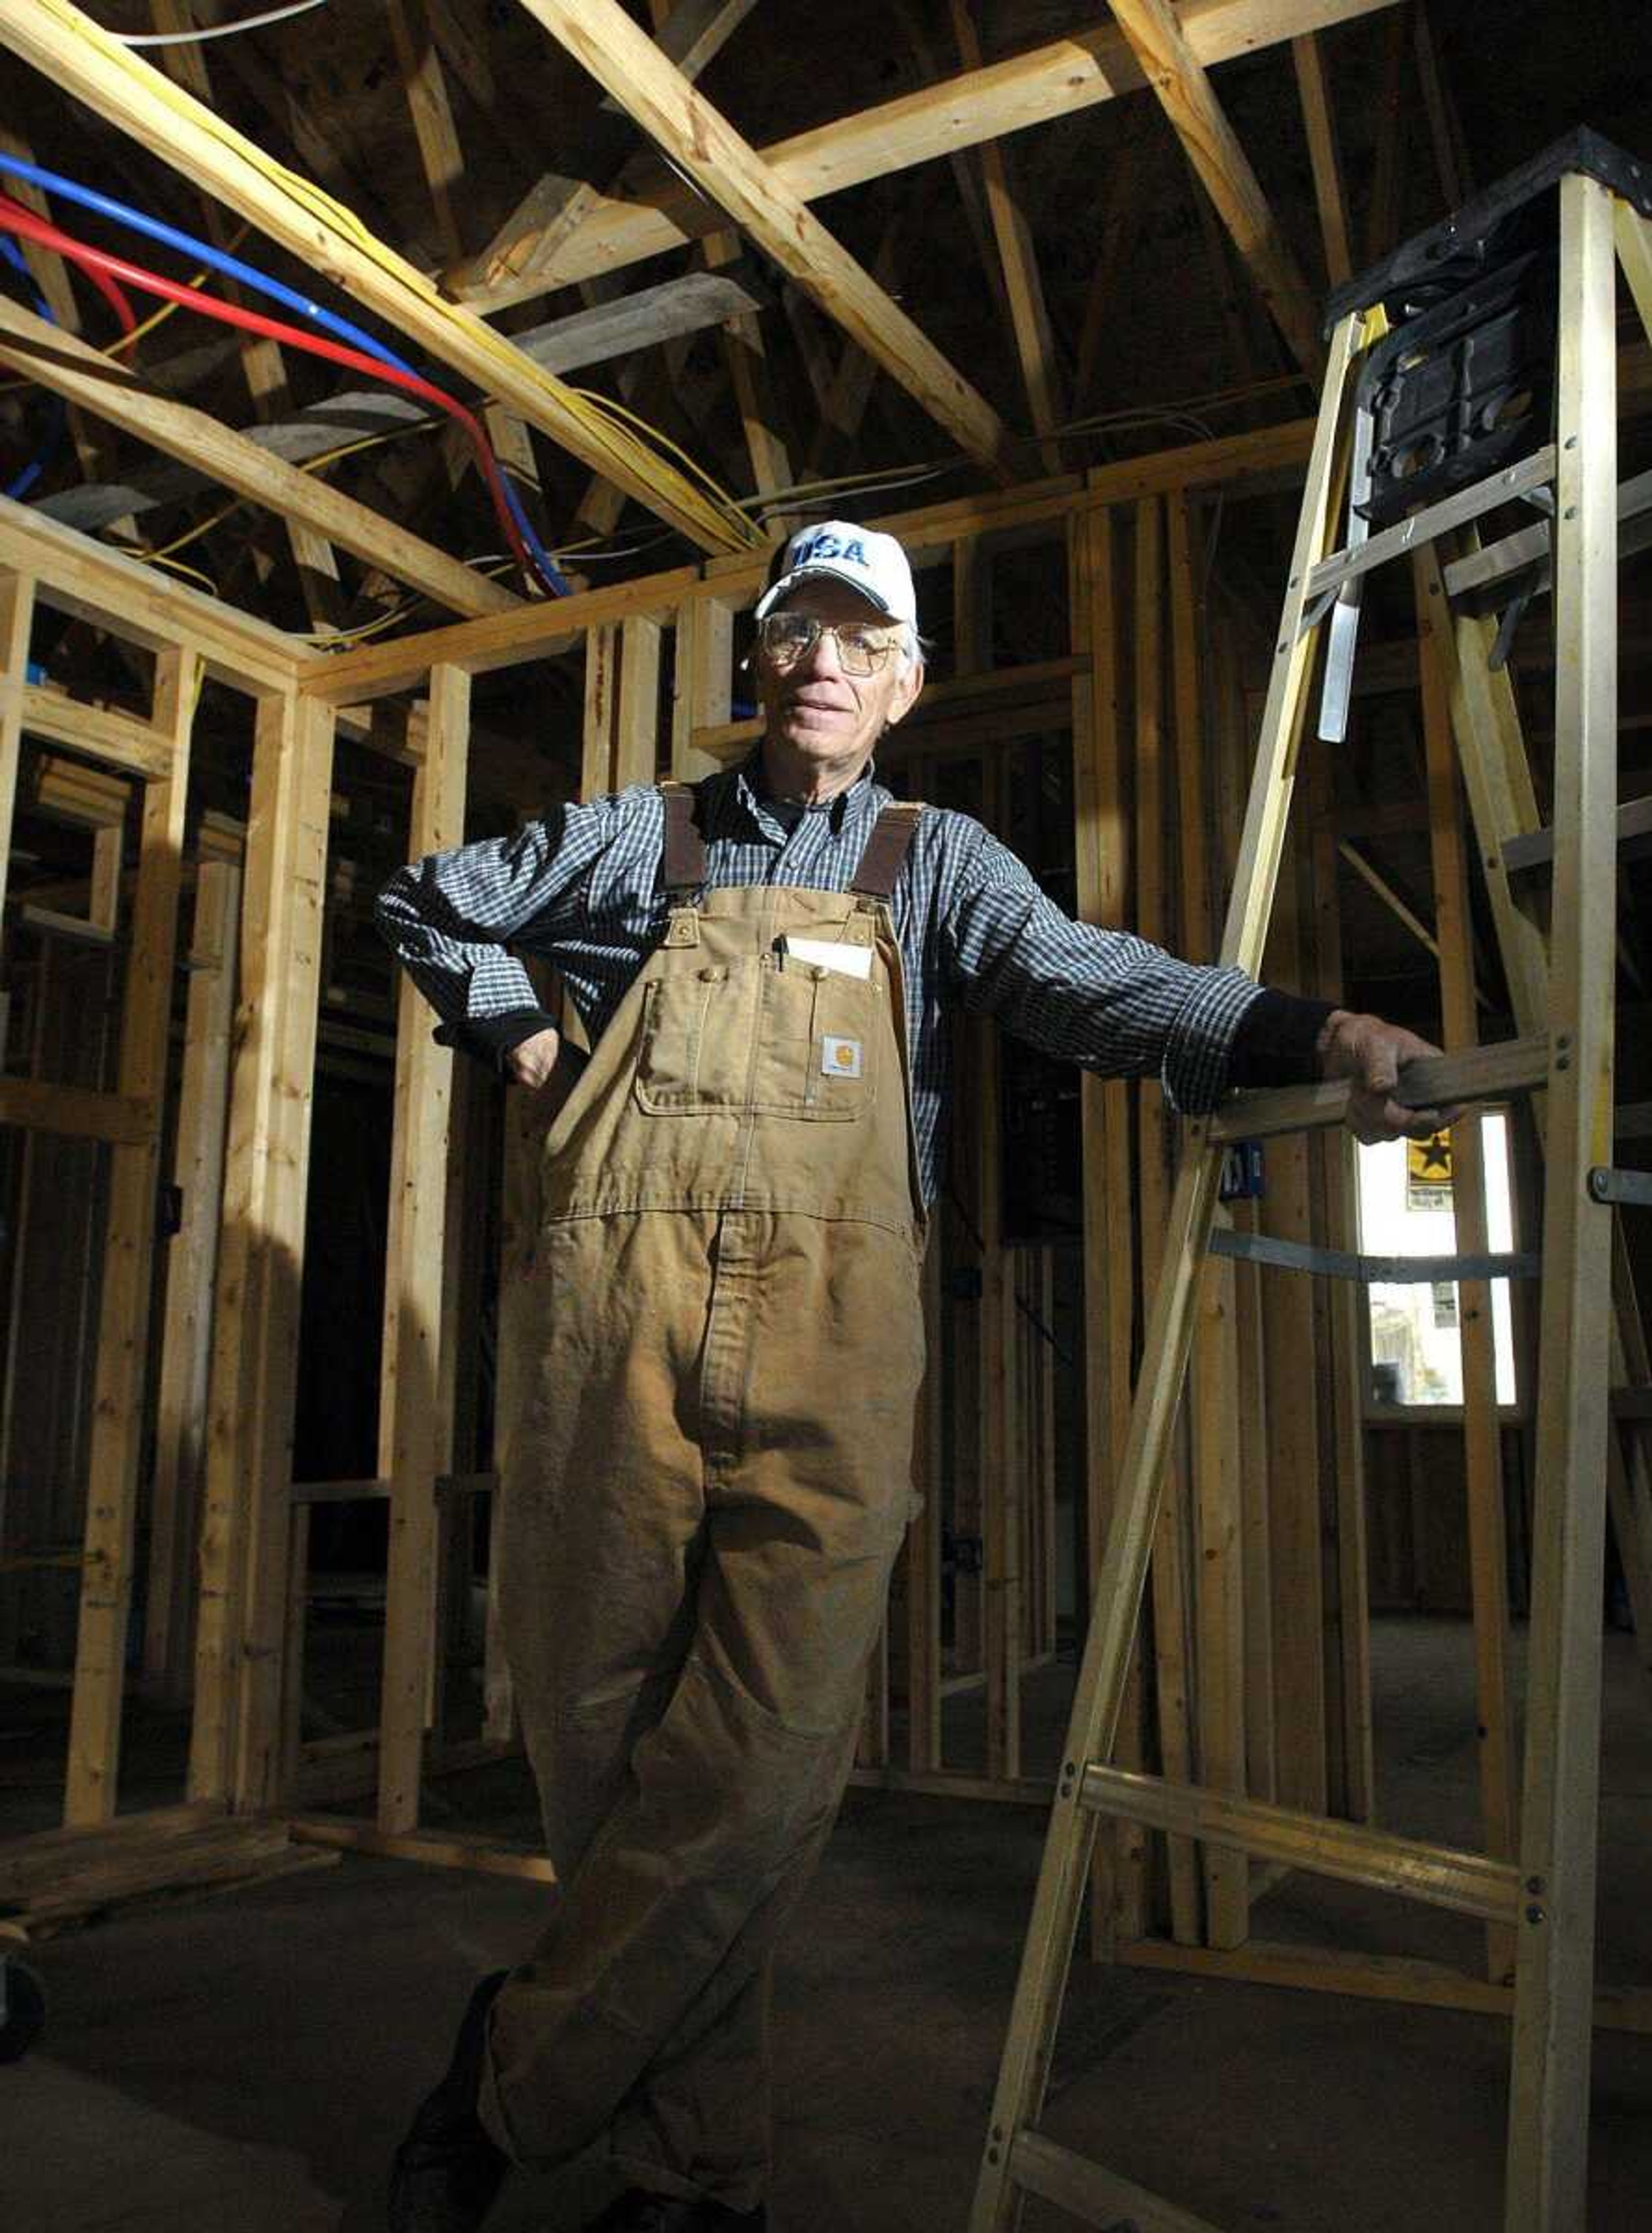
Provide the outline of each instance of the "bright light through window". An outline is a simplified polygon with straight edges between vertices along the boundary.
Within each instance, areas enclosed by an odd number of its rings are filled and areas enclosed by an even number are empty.
[[[1459,1291],[1454,1284],[1373,1284],[1369,1287],[1372,1389],[1376,1402],[1406,1405],[1459,1404],[1462,1400],[1462,1370],[1459,1329]],[[1457,1248],[1449,1180],[1409,1143],[1402,1140],[1363,1147],[1358,1150],[1361,1247],[1365,1253],[1393,1257],[1452,1254]],[[1457,1130],[1478,1121],[1482,1126],[1489,1245],[1493,1253],[1512,1249],[1506,1116],[1496,1111],[1464,1118]],[[1512,1404],[1516,1390],[1508,1281],[1498,1279],[1491,1286],[1498,1401]]]

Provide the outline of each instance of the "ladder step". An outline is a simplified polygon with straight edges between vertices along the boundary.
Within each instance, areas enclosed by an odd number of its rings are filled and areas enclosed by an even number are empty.
[[[1099,1813],[1284,1862],[1289,1866],[1407,1897],[1491,1923],[1512,1925],[1520,1905],[1519,1871],[1511,1861],[1396,1837],[1371,1828],[1094,1763],[1083,1772],[1079,1803]]]
[[[1306,602],[1311,609],[1316,601],[1350,580],[1428,543],[1539,485],[1553,481],[1557,468],[1556,446],[1548,445],[1531,456],[1376,534],[1350,549],[1332,553],[1312,569],[1308,576]]]
[[[1542,1086],[1547,1079],[1549,1052],[1547,1038],[1538,1036],[1420,1060],[1405,1067],[1395,1097],[1404,1105],[1422,1108],[1503,1097]],[[1207,1137],[1213,1144],[1333,1126],[1345,1121],[1351,1090],[1346,1080],[1314,1084],[1265,1089],[1235,1094],[1210,1119]]]
[[[1626,802],[1618,808],[1616,820],[1616,844],[1621,859],[1638,858],[1652,850],[1652,796]],[[1551,864],[1554,850],[1553,829],[1546,827],[1506,840],[1500,850],[1503,864],[1511,876],[1530,874]]]
[[[1545,594],[1551,585],[1551,535],[1547,521],[1539,520],[1449,564],[1443,571],[1447,596],[1464,611],[1480,614],[1497,611],[1524,577],[1532,594]],[[1621,485],[1618,492],[1618,557],[1622,560],[1646,547],[1652,536],[1652,472],[1644,472]]]
[[[1210,2222],[1191,2214],[1030,2129],[1018,2134],[1011,2152],[1009,2171],[1014,2184],[1107,2233],[1220,2233]]]
[[[1212,1233],[1209,1245],[1212,1254],[1368,1284],[1402,1285],[1539,1277],[1542,1258],[1536,1252],[1405,1257],[1382,1256],[1311,1246],[1269,1236],[1219,1228]]]

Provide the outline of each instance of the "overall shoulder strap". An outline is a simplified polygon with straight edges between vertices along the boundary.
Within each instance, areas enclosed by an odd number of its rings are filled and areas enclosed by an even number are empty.
[[[869,835],[849,889],[856,895],[886,901],[890,900],[916,832],[924,807],[921,802],[894,803],[882,810]]]
[[[662,884],[667,895],[674,896],[696,893],[703,888],[707,874],[706,844],[697,820],[698,798],[693,787],[675,782],[660,785],[665,811],[665,829],[662,863]]]

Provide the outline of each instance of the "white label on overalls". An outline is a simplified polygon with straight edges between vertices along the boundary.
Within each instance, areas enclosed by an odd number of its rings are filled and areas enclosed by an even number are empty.
[[[858,1079],[862,1075],[862,1045],[858,1039],[825,1034],[822,1043],[822,1070],[824,1076]]]

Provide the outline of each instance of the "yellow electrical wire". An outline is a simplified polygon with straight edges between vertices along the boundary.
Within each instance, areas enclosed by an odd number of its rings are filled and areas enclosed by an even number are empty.
[[[381,633],[398,623],[415,609],[420,600],[417,597],[407,597],[387,612],[354,629],[346,631],[322,631],[306,635],[302,640],[324,648],[351,648]],[[491,577],[509,570],[515,563],[512,559],[480,566],[474,570]]]
[[[121,335],[104,348],[101,353],[112,357],[131,348],[185,307],[175,301],[166,301],[134,327],[132,332]],[[225,244],[224,253],[234,254],[251,229],[249,223],[243,222]],[[211,267],[203,267],[183,283],[192,290],[198,290],[206,283],[211,274]]]
[[[762,548],[762,539],[742,513],[725,501],[709,504],[694,483],[667,463],[661,477],[660,455],[557,378],[526,359],[480,317],[461,315],[343,205],[313,183],[290,173],[65,0],[35,0],[68,35],[94,52],[107,68],[166,107],[193,129],[204,132],[237,161],[246,164],[312,221],[343,238],[395,288],[427,315],[433,312],[519,381],[525,365],[545,396],[577,420],[598,452],[633,478],[640,475],[722,547],[733,551]],[[700,474],[706,485],[716,488],[709,475]],[[650,429],[651,438],[668,439]]]
[[[204,586],[207,592],[216,598],[221,596],[216,582],[203,571],[174,558],[166,551],[133,551],[127,554],[136,557],[149,563],[157,564]]]
[[[738,511],[738,501],[706,469],[665,433],[621,402],[589,389],[569,387],[568,393],[594,406],[602,413],[629,422],[647,433],[651,439],[679,457],[720,503]]]
[[[240,507],[247,499],[237,497],[205,519],[196,524],[166,544],[158,548],[146,547],[129,553],[146,561],[159,563],[170,559],[175,552],[188,546],[210,531]]]

